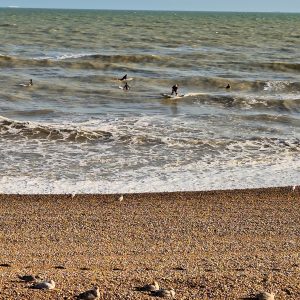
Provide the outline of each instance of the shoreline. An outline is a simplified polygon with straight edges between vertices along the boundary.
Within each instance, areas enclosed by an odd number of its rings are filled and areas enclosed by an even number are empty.
[[[298,185],[271,186],[263,187],[254,187],[235,189],[237,188],[229,189],[219,189],[205,190],[207,189],[202,190],[170,191],[148,192],[137,192],[103,193],[50,193],[6,193],[0,192],[0,197],[3,196],[16,197],[14,196],[31,197],[36,197],[43,196],[41,197],[71,196],[82,196],[86,197],[91,196],[100,196],[109,197],[119,195],[129,195],[133,196],[138,195],[148,196],[153,195],[189,194],[193,194],[226,193],[237,193],[244,192],[248,193],[255,192],[264,192],[273,190],[285,192],[293,191],[293,186],[300,190],[300,181]]]
[[[73,299],[76,295],[96,285],[100,287],[100,299],[157,299],[150,295],[136,289],[155,280],[163,287],[175,289],[177,299],[212,299],[217,300],[252,299],[256,293],[263,291],[276,293],[275,299],[300,299],[300,263],[299,254],[300,240],[300,187],[293,191],[291,187],[237,190],[159,193],[124,194],[123,201],[119,201],[119,194],[91,195],[41,195],[0,195],[0,299],[39,300]],[[32,284],[21,282],[17,275],[36,275],[56,282],[56,288],[51,291],[39,291],[28,288]]]

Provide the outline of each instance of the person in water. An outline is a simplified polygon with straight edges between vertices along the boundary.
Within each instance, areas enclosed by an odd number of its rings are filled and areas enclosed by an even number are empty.
[[[126,74],[121,78],[118,80],[123,81],[127,79],[127,74]]]
[[[130,87],[127,82],[126,82],[123,88],[123,90],[124,90],[128,91],[130,88]]]
[[[231,87],[229,83],[228,83],[226,87],[224,88],[229,89],[231,88]]]
[[[25,87],[29,87],[33,85],[33,81],[31,78],[28,83],[23,83],[18,85]]]
[[[172,88],[172,90],[171,95],[176,94],[174,95],[178,96],[178,84],[175,84]]]

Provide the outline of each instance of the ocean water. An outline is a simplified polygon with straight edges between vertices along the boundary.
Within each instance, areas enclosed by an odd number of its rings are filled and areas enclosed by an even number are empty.
[[[300,14],[165,12],[11,9],[1,8],[0,16],[0,193],[113,193],[227,189],[278,186],[300,184]],[[165,99],[161,94],[170,92],[175,83],[179,84],[179,92],[186,96],[178,99]],[[129,91],[121,90],[124,83],[116,80],[125,74],[131,78]],[[33,86],[26,87],[19,85],[33,78]],[[231,90],[224,88],[229,82]]]

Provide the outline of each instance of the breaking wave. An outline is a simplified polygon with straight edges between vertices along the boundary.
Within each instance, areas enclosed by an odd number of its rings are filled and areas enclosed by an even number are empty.
[[[111,138],[112,134],[106,131],[82,129],[76,127],[70,128],[66,128],[62,125],[54,125],[50,124],[44,125],[32,122],[25,122],[15,121],[0,117],[0,134],[3,138],[5,137],[11,139],[18,139],[22,137],[28,139],[51,140],[61,141],[76,142],[84,142],[100,140],[108,140]]]

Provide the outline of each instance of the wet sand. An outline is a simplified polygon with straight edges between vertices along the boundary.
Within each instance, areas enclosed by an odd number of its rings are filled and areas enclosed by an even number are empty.
[[[73,198],[69,195],[0,195],[0,299],[38,300],[43,299],[75,299],[76,295],[96,285],[100,287],[101,299],[157,299],[145,293],[135,289],[156,279],[162,287],[173,287],[176,292],[176,299],[214,299],[218,300],[231,299],[253,299],[253,295],[261,291],[276,292],[275,299],[300,299],[300,187],[293,192],[291,187],[266,189],[227,191],[136,194],[125,195],[122,202],[118,201],[119,195],[77,195]],[[51,291],[42,291],[30,289],[30,283],[25,283],[18,279],[18,275],[33,274],[56,282],[56,289]]]

